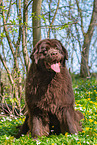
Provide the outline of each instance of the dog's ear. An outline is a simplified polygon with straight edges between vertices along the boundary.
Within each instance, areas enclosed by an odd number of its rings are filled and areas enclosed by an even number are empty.
[[[68,60],[68,53],[66,49],[62,44],[61,41],[57,40],[59,42],[64,53],[64,59],[67,60]]]
[[[30,56],[30,59],[33,60],[33,51]]]
[[[43,59],[43,54],[41,53],[42,51],[41,46],[41,42],[42,44],[43,40],[39,40],[41,41],[38,41],[33,49],[32,53],[31,53],[30,57],[34,63],[35,62],[37,65],[39,60],[39,59]]]
[[[32,52],[30,56],[30,57],[33,63],[34,61],[37,65],[39,58],[38,53],[38,49],[35,47],[34,47]]]

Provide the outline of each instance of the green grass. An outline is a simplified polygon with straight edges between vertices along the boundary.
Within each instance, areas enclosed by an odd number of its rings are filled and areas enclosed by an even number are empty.
[[[73,79],[73,86],[75,97],[75,109],[79,110],[84,114],[85,118],[82,122],[83,127],[83,131],[78,134],[73,134],[65,133],[64,135],[60,134],[59,136],[55,135],[51,135],[50,137],[46,137],[44,136],[40,138],[39,136],[38,141],[36,141],[31,138],[31,133],[28,137],[27,135],[23,136],[18,139],[17,139],[12,135],[15,135],[18,131],[16,128],[16,126],[23,123],[25,117],[21,118],[10,119],[10,117],[1,117],[0,122],[0,145],[39,145],[37,144],[44,145],[97,145],[97,82],[95,78],[93,78],[88,80],[77,79]]]

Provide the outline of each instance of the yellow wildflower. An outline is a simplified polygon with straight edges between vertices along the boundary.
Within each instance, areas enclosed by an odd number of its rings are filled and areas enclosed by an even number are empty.
[[[95,121],[94,124],[97,124],[97,121]]]
[[[97,92],[96,90],[95,90],[94,91],[96,94]]]
[[[86,109],[84,106],[83,109]]]
[[[88,98],[88,102],[90,99],[91,98]]]
[[[82,114],[85,116],[85,113]]]
[[[90,95],[91,93],[89,90],[88,94]]]
[[[85,133],[84,129],[82,132],[83,133]]]
[[[89,119],[90,122],[93,122],[93,119]]]
[[[66,131],[65,135],[67,138],[68,133]]]
[[[89,129],[89,127],[86,127],[87,132]]]
[[[97,102],[95,102],[94,103],[97,107]]]

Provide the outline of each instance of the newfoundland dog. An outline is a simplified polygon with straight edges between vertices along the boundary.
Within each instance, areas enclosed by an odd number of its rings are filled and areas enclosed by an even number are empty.
[[[67,51],[63,46],[59,40],[55,39],[43,39],[45,40],[40,40],[35,46],[31,55],[32,63],[28,72],[26,82],[26,101],[28,112],[28,114],[24,123],[18,135],[18,137],[23,133],[25,134],[29,129],[31,132],[32,137],[36,137],[45,135],[46,136],[47,136],[52,133],[57,134],[68,132],[74,134],[74,133],[78,133],[78,131],[82,131],[80,120],[84,118],[82,113],[78,111],[75,111],[74,106],[74,102],[75,102],[71,79],[70,75],[66,67],[66,60],[68,60],[68,55]]]

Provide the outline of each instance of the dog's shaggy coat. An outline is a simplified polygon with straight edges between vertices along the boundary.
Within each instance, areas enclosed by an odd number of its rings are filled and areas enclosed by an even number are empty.
[[[40,40],[33,49],[33,51],[31,55],[32,63],[29,70],[26,81],[26,100],[28,111],[28,116],[25,123],[26,125],[23,126],[22,130],[26,130],[25,126],[28,127],[29,125],[29,128],[31,132],[32,137],[34,137],[51,134],[52,130],[55,131],[52,133],[58,133],[56,134],[63,133],[63,135],[66,131],[70,133],[78,133],[78,131],[82,131],[80,121],[83,117],[82,113],[74,110],[74,103],[75,101],[72,86],[71,78],[65,63],[68,58],[67,50],[64,48],[60,41],[59,41],[55,39],[43,39],[45,40]],[[28,125],[27,124],[28,121]]]

